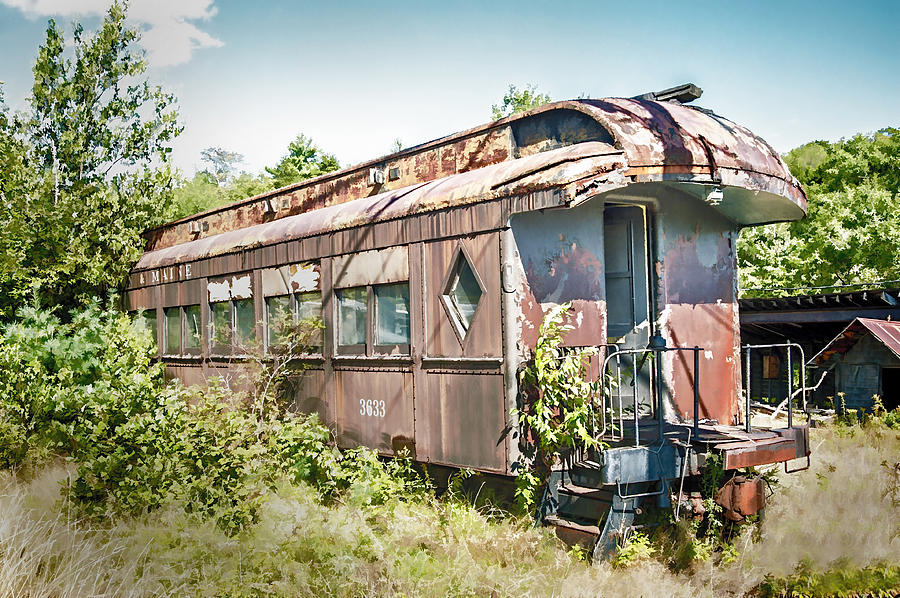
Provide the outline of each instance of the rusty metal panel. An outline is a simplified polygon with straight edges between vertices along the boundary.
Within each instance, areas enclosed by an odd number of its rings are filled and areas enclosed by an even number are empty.
[[[511,156],[512,142],[509,126],[504,126],[487,132],[483,135],[472,136],[462,139],[454,144],[454,149],[456,160],[456,172],[465,172],[508,160]]]
[[[426,355],[432,357],[498,357],[502,355],[500,304],[500,284],[499,233],[490,233],[471,237],[427,243],[426,249]],[[466,336],[461,339],[453,325],[450,314],[442,298],[460,245],[465,248],[465,253],[483,286],[481,296]]]
[[[369,370],[334,370],[334,377],[337,403],[338,443],[343,446],[367,446],[386,454],[391,454],[404,448],[408,449],[415,457],[415,434],[413,400],[413,381],[411,372]]]
[[[449,373],[445,371],[440,373],[425,373],[427,397],[417,406],[417,417],[423,420],[431,431],[428,449],[431,462],[460,467],[470,467],[489,471],[506,472],[504,435],[505,421],[505,400],[503,394],[503,376],[498,374]]]
[[[656,261],[654,265],[658,278],[659,327],[669,346],[687,347],[698,346],[704,348],[699,365],[700,416],[727,425],[738,424],[743,418],[739,393],[741,377],[740,358],[740,329],[738,315],[736,280],[736,232],[734,224],[717,215],[713,209],[660,187]],[[685,413],[693,415],[693,360],[689,353],[677,352],[663,355],[663,375],[670,394],[670,417],[683,418]]]
[[[325,386],[325,373],[323,369],[315,368],[310,368],[291,375],[287,379],[287,390],[291,403],[291,409],[305,414],[317,414],[321,422],[327,422],[329,412],[326,401]]]
[[[806,196],[776,151],[750,131],[712,113],[667,102],[615,98],[602,100],[582,100],[557,102],[349,168],[184,219],[147,232],[149,248],[160,249],[257,224],[267,222],[401,188],[508,161],[517,156],[586,139],[602,139],[612,142],[624,152],[633,176],[662,180],[673,176],[706,178],[710,182],[745,188],[787,198],[799,209],[783,214],[788,220],[800,217],[805,210]],[[368,183],[368,168],[397,169],[400,177],[377,187]],[[519,139],[514,139],[511,127],[517,130]],[[740,201],[754,201],[751,196]]]
[[[198,364],[191,365],[181,364],[176,365],[168,363],[165,369],[165,377],[167,380],[178,379],[186,386],[205,386],[207,383],[207,376],[204,375],[203,368]]]
[[[147,287],[125,292],[125,307],[126,311],[144,310],[151,309],[155,309],[156,305],[156,289],[152,287]]]
[[[181,305],[180,287],[178,283],[167,284],[161,285],[161,307],[169,307]]]
[[[296,293],[320,290],[321,286],[319,262],[304,262],[306,263],[293,264],[276,268],[261,269],[261,284],[263,296],[286,295],[292,293]]]
[[[339,256],[332,258],[333,286],[339,288],[405,281],[409,279],[409,266],[408,251],[406,246],[400,246],[374,251],[368,251]]]
[[[594,201],[570,210],[526,213],[513,216],[511,223],[518,259],[515,265],[523,275],[520,279],[521,286],[516,289],[519,314],[516,326],[523,346],[533,350],[544,314],[554,306],[566,302],[573,302],[568,322],[575,328],[565,336],[564,343],[570,346],[598,346],[606,343],[606,306],[605,301],[603,215],[604,204],[600,201]]]

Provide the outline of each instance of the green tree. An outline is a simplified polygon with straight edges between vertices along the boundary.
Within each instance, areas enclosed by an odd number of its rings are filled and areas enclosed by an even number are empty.
[[[146,68],[142,52],[136,49],[137,31],[126,26],[125,6],[114,2],[96,32],[88,35],[79,24],[74,25],[69,53],[62,30],[51,20],[33,69],[34,83],[27,111],[10,119],[4,115],[2,122],[4,173],[0,182],[4,205],[0,213],[4,233],[0,239],[0,316],[9,318],[15,305],[32,299],[50,305],[74,303],[118,284],[143,249],[142,231],[161,222],[167,211],[173,179],[168,163],[172,140],[181,132],[172,96],[144,79]]]
[[[510,84],[508,90],[508,92],[504,95],[500,104],[492,106],[492,119],[498,120],[509,116],[516,113],[525,111],[542,105],[552,101],[549,95],[539,92],[533,84],[526,85],[524,89],[520,90],[514,85]]]
[[[323,151],[315,145],[312,139],[301,134],[288,145],[288,152],[275,167],[265,167],[266,172],[273,178],[273,184],[275,188],[283,187],[297,182],[315,177],[339,169],[339,164],[336,157]]]
[[[244,156],[239,153],[218,147],[210,147],[201,151],[201,160],[209,163],[211,168],[206,170],[219,185],[223,185],[233,176],[237,169],[237,165],[244,160]]]
[[[900,185],[900,129],[885,128],[871,135],[860,135],[833,143],[816,141],[794,149],[785,156],[785,161],[806,189],[809,201],[807,217],[800,221],[743,230],[738,249],[742,288],[823,287],[900,279],[900,212],[896,208]],[[750,290],[749,295],[765,295],[771,292]]]

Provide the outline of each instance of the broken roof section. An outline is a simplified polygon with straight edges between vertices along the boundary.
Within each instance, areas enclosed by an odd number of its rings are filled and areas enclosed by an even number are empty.
[[[895,355],[900,359],[900,322],[863,318],[856,318],[835,338],[810,360],[810,364],[824,364],[837,354],[843,354],[850,350],[866,333],[870,333]]]

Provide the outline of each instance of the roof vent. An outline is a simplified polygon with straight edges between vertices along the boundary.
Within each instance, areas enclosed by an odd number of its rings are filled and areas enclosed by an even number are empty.
[[[681,104],[688,103],[701,97],[702,93],[702,89],[691,83],[687,83],[681,85],[655,92],[650,92],[633,97],[632,99],[638,99],[660,101],[668,101]]]

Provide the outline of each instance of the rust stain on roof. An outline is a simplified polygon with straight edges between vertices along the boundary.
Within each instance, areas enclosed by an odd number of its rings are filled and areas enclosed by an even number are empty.
[[[819,364],[829,361],[835,354],[843,354],[850,350],[866,332],[870,333],[881,342],[900,359],[900,322],[867,318],[856,318],[834,339],[814,357],[809,362]]]

